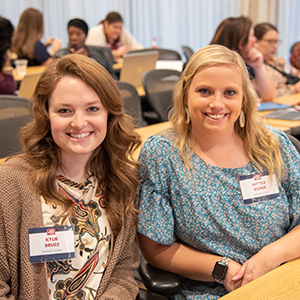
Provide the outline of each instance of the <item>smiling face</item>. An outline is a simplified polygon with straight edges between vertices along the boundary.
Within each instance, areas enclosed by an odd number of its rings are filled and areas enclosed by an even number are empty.
[[[275,54],[277,50],[279,38],[279,35],[277,31],[273,30],[270,30],[265,33],[265,34],[262,38],[262,39],[257,41],[257,49],[263,54],[265,62],[272,61],[273,57]]]
[[[203,136],[203,134],[215,134],[230,135],[234,133],[234,124],[239,116],[243,99],[243,87],[241,74],[235,66],[227,65],[217,65],[215,66],[205,68],[197,73],[192,80],[188,93],[187,103],[190,113],[192,129],[195,135]]]
[[[64,76],[58,83],[48,102],[48,110],[52,136],[54,141],[60,149],[62,164],[66,161],[73,160],[75,164],[77,158],[84,158],[87,162],[95,149],[102,143],[106,136],[107,130],[107,123],[108,113],[95,91],[78,78],[69,76]]]

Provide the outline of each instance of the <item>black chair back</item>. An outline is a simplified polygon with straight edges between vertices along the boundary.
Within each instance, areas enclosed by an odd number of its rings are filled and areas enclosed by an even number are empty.
[[[21,146],[18,139],[18,132],[26,123],[32,119],[31,108],[31,103],[29,99],[11,95],[0,95],[0,142],[1,140],[0,149],[0,158],[6,157],[14,154],[23,150]]]
[[[173,106],[173,91],[176,84],[180,78],[180,72],[173,70],[161,69],[156,70],[151,70],[144,74],[143,79],[143,86],[145,90],[146,97],[154,112],[158,114],[159,118],[159,122],[163,122],[168,121],[168,114],[170,110]]]
[[[125,112],[129,115],[133,117],[135,127],[142,127],[147,125],[146,121],[143,120],[141,104],[141,99],[135,87],[131,84],[127,82],[124,82],[116,81],[118,87],[120,91],[123,98]]]
[[[192,55],[193,55],[194,51],[188,46],[182,46],[182,49],[184,54],[186,58],[187,63]]]

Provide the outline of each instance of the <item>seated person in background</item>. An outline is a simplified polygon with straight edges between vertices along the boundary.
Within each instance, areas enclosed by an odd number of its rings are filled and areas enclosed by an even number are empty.
[[[300,42],[295,42],[291,48],[291,51],[290,62],[292,66],[300,71]]]
[[[10,94],[14,95],[17,88],[16,84],[12,75],[12,68],[9,57],[7,52],[11,46],[11,41],[14,29],[12,23],[7,19],[0,17],[0,94]]]
[[[87,45],[106,47],[111,49],[115,59],[119,59],[126,53],[129,51],[143,49],[143,46],[136,41],[136,40],[127,29],[123,28],[123,20],[120,14],[116,12],[110,12],[105,19],[100,22],[98,26],[94,27],[89,30],[86,42]]]
[[[273,80],[276,84],[276,97],[278,97],[295,93],[300,93],[300,79],[299,81],[300,72],[293,67],[285,63],[284,59],[275,56],[277,49],[279,41],[279,36],[277,28],[273,25],[269,23],[259,23],[254,28],[254,34],[257,39],[257,50],[263,54],[264,62],[269,73],[273,78]]]
[[[245,62],[253,85],[262,101],[273,101],[276,93],[275,84],[272,78],[268,73],[263,62],[263,55],[256,48],[256,39],[254,35],[254,31],[251,20],[248,18],[242,16],[235,18],[228,18],[221,22],[210,44],[218,44],[223,45],[232,50],[236,51],[241,55]]]
[[[140,157],[140,168],[141,178],[137,194],[139,205],[138,238],[140,248],[146,260],[156,267],[188,277],[175,299],[217,299],[221,296],[276,268],[283,263],[300,257],[300,156],[284,132],[265,125],[256,108],[257,96],[249,77],[247,69],[241,57],[234,51],[219,45],[211,45],[201,49],[191,57],[174,92],[174,109],[171,118],[171,129],[148,139],[141,150]],[[229,269],[221,267],[224,272],[224,277],[216,272],[215,267],[222,261]],[[257,179],[257,185],[264,187],[265,191],[252,189]]]
[[[53,38],[49,38],[47,42],[43,44],[39,41],[43,37],[44,29],[43,20],[43,16],[41,12],[33,8],[27,8],[22,14],[19,21],[17,28],[14,33],[13,40],[12,50],[17,54],[20,59],[28,59],[28,66],[42,65],[46,65],[51,62],[53,58],[51,56],[47,50],[48,47],[52,45],[53,47],[52,52],[55,53],[61,46],[61,41]]]
[[[132,160],[132,153],[140,143],[139,137],[135,132],[131,118],[124,113],[123,102],[116,84],[108,72],[95,61],[81,55],[71,54],[52,62],[41,76],[33,97],[33,121],[21,129],[19,136],[25,152],[9,159],[0,166],[0,205],[1,209],[0,228],[0,298],[5,299],[113,299],[134,300],[138,293],[138,286],[133,275],[133,269],[138,266],[139,256],[135,241],[137,216],[134,202],[138,180],[137,163]],[[37,246],[30,250],[28,229],[47,227],[55,229],[57,225],[73,225],[75,258],[52,260],[46,263],[31,263],[30,258]],[[45,239],[41,237],[39,247],[46,252]],[[58,243],[66,236],[60,236]]]
[[[104,67],[105,67],[112,76],[115,77],[115,74],[113,70],[112,66],[107,59],[104,53],[104,51],[101,47],[89,46],[85,45],[86,38],[88,31],[88,26],[85,21],[77,18],[76,18],[69,21],[67,26],[68,28],[68,33],[69,43],[68,47],[58,50],[54,55],[55,58],[60,58],[66,55],[71,53],[75,54],[79,54],[87,56],[95,60]]]

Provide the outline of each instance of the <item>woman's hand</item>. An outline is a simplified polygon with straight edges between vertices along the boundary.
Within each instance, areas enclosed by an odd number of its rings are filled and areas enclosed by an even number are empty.
[[[117,49],[112,51],[112,53],[115,59],[119,59],[119,58],[123,57],[123,55],[129,51],[129,50],[128,46],[121,46]]]
[[[276,255],[276,251],[271,251],[272,247],[269,247],[273,244],[271,244],[261,249],[257,254],[256,254],[243,264],[241,268],[235,275],[231,280],[238,282],[242,279],[241,286],[242,286],[255,279],[265,274],[279,266],[278,259]]]
[[[242,282],[242,279],[240,279],[233,281],[232,279],[237,273],[241,268],[241,266],[238,262],[231,260],[230,259],[228,266],[228,268],[227,273],[223,282],[223,284],[228,293],[240,287]]]
[[[245,63],[254,69],[261,68],[259,67],[263,66],[264,61],[263,58],[263,54],[255,48],[251,48],[245,60]]]

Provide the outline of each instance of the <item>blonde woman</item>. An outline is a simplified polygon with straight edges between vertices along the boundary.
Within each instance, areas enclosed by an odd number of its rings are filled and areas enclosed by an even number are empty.
[[[133,269],[137,267],[139,258],[135,239],[137,217],[134,201],[138,179],[137,174],[136,163],[129,157],[141,141],[134,130],[131,118],[124,113],[120,92],[110,74],[94,60],[78,54],[71,54],[53,62],[41,76],[33,97],[33,114],[34,120],[21,130],[20,139],[24,148],[24,153],[10,159],[0,166],[0,208],[1,212],[0,223],[0,298],[7,299],[12,298],[25,300],[40,299],[135,299],[139,288],[133,276]],[[71,239],[70,249],[66,252],[63,244]],[[65,253],[67,257],[60,257],[61,253]]]
[[[171,130],[149,138],[141,150],[140,159],[141,182],[138,189],[139,214],[138,229],[138,238],[140,247],[146,260],[156,267],[183,275],[188,278],[174,299],[216,299],[275,268],[281,264],[300,256],[300,194],[299,190],[300,178],[299,164],[300,156],[284,133],[264,125],[256,110],[257,96],[250,81],[247,70],[242,58],[234,51],[219,45],[212,45],[199,50],[191,57],[174,92],[174,109],[171,121],[173,126]]]
[[[61,46],[61,40],[50,38],[48,40],[44,45],[39,41],[43,37],[44,31],[43,16],[41,12],[33,8],[27,8],[22,14],[19,21],[17,28],[14,33],[13,39],[12,50],[17,54],[19,58],[28,60],[28,66],[43,65],[47,65],[53,60],[52,56],[48,52],[47,48],[52,45],[53,49],[52,48],[53,55]]]

